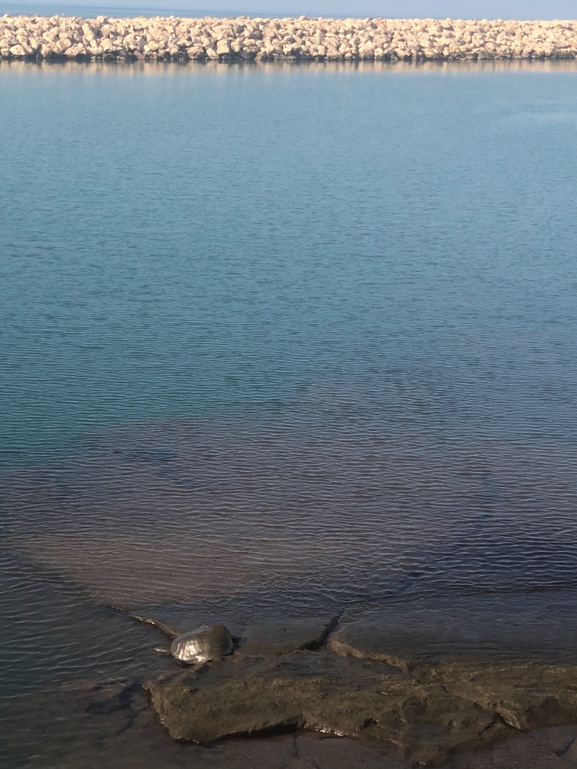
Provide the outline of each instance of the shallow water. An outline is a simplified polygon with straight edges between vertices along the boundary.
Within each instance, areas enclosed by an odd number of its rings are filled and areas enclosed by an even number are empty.
[[[219,746],[213,752],[170,746],[145,710],[93,716],[78,704],[80,682],[122,677],[140,682],[167,663],[152,651],[159,631],[133,622],[111,607],[184,606],[202,616],[246,622],[265,616],[332,614],[352,618],[398,608],[434,635],[439,615],[474,648],[511,649],[508,616],[519,634],[534,632],[535,653],[569,653],[574,632],[570,618],[577,587],[576,264],[575,196],[577,113],[577,67],[556,65],[428,67],[33,66],[0,66],[0,332],[1,494],[0,659],[4,675],[2,762],[11,766],[128,766],[127,760],[165,762],[167,766],[334,765],[331,743],[294,745]],[[350,744],[347,762],[380,761]],[[543,738],[555,756],[568,733]]]

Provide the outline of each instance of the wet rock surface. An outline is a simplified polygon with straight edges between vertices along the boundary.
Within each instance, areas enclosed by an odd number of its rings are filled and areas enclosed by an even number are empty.
[[[498,744],[487,750],[481,750],[471,754],[464,753],[453,756],[446,769],[493,769],[566,769],[577,767],[577,725],[546,728],[532,731]]]
[[[575,666],[525,664],[521,665],[449,660],[421,669],[417,675],[408,674],[391,665],[348,657],[340,658],[328,652],[299,651],[271,659],[238,657],[195,670],[165,674],[146,685],[153,709],[173,740],[206,744],[227,738],[254,737],[304,730],[357,738],[363,743],[386,751],[392,758],[416,766],[440,765],[456,752],[477,749],[533,729],[577,722],[577,670]]]
[[[315,735],[297,734],[274,739],[252,740],[228,740],[207,746],[180,744],[169,739],[157,723],[144,692],[138,685],[128,684],[131,694],[122,698],[105,681],[71,683],[50,700],[52,708],[55,700],[60,700],[60,711],[63,723],[72,719],[75,736],[62,734],[59,743],[61,751],[50,756],[32,756],[25,766],[31,769],[117,769],[232,769],[253,769],[258,766],[272,769],[405,769],[401,765],[380,752],[352,740]],[[91,707],[92,699],[88,691],[93,689],[100,690],[99,701],[104,706],[95,710]]]
[[[0,20],[0,59],[49,59],[54,58],[112,60],[239,61],[340,61],[458,60],[513,59],[574,59],[577,55],[577,21],[515,21],[404,19],[326,19],[305,17],[280,19],[239,17],[235,18],[128,18],[118,19],[101,16],[95,18],[23,16],[4,15]]]
[[[174,740],[204,744],[225,738],[247,736],[253,737],[300,730],[306,730],[356,738],[389,751],[393,757],[417,765],[439,765],[451,752],[488,744],[512,733],[512,728],[506,725],[496,712],[451,692],[439,681],[421,681],[385,664],[368,664],[352,658],[340,659],[328,652],[301,651],[270,660],[247,658],[224,662],[201,670],[167,675],[146,685],[154,711]]]
[[[412,766],[438,766],[453,760],[454,755],[485,749],[528,731],[577,723],[577,655],[571,642],[572,626],[552,651],[557,626],[545,616],[532,637],[527,639],[524,611],[546,609],[547,597],[522,597],[516,596],[518,615],[508,620],[505,612],[494,625],[473,634],[468,623],[471,601],[452,600],[449,604],[424,602],[421,607],[392,605],[338,624],[326,618],[257,623],[247,628],[232,656],[191,670],[167,672],[145,684],[154,713],[175,741],[203,745],[241,737],[259,737],[305,731],[353,738],[398,762]],[[508,598],[491,597],[485,601],[488,615],[500,600],[506,610]],[[557,597],[550,610],[563,620],[564,597]],[[483,611],[483,597],[474,602],[476,612]]]
[[[121,678],[70,681],[58,690],[42,691],[37,694],[44,706],[33,726],[36,731],[49,729],[52,741],[57,733],[58,753],[32,755],[25,765],[31,769],[77,769],[82,766],[97,769],[182,769],[193,766],[199,769],[253,769],[256,765],[270,769],[401,769],[406,769],[408,762],[396,760],[376,745],[363,744],[358,740],[327,735],[298,733],[265,739],[224,740],[205,746],[179,743],[168,738],[155,720],[146,696],[137,683]],[[577,725],[537,729],[525,734],[512,730],[513,738],[470,752],[455,753],[443,765],[443,769],[571,769],[577,766]],[[29,713],[37,710],[29,695],[20,702],[15,698],[13,705]]]

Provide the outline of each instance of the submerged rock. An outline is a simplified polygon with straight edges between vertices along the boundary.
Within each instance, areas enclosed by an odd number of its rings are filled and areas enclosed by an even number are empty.
[[[330,617],[315,617],[302,619],[289,619],[282,621],[269,621],[248,625],[241,635],[238,654],[267,657],[279,656],[294,651],[306,649],[320,649],[324,644],[335,619]]]
[[[234,642],[230,633],[224,625],[220,624],[204,625],[193,631],[177,636],[171,644],[170,653],[177,659],[188,664],[199,664],[218,659],[232,653],[234,648]]]
[[[574,593],[568,591],[554,593],[506,594],[463,596],[399,602],[364,611],[344,612],[339,626],[328,638],[328,648],[336,654],[369,660],[386,661],[414,673],[421,665],[453,659],[472,660],[475,665],[485,661],[515,664],[529,662],[540,663],[544,661],[577,665],[577,617]]]
[[[329,615],[316,617],[275,619],[243,624],[230,617],[220,617],[238,641],[238,654],[266,657],[276,656],[303,649],[318,649],[324,646],[330,630],[335,622],[335,618]],[[171,640],[183,635],[202,624],[210,624],[214,618],[208,618],[196,608],[184,605],[173,607],[160,606],[135,609],[128,612],[131,618],[157,627]]]
[[[140,688],[137,684],[130,682],[125,678],[113,678],[100,681],[73,681],[62,685],[60,691],[70,698],[74,698],[83,711],[92,715],[109,715],[114,712],[129,709],[135,694]]]
[[[117,607],[119,611],[125,612],[133,619],[157,627],[171,640],[203,625],[208,625],[223,622],[234,637],[244,635],[244,625],[228,615],[208,615],[195,607],[184,604],[175,606],[159,606],[141,607],[134,609],[128,609]]]

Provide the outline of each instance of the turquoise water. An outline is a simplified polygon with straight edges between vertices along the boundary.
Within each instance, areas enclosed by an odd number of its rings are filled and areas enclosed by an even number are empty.
[[[133,658],[152,642],[104,607],[193,600],[210,612],[357,610],[404,593],[445,595],[452,590],[574,590],[577,584],[577,421],[577,202],[577,68],[540,64],[510,67],[136,66],[2,64],[0,68],[0,474],[3,541],[0,647],[11,699],[72,678],[133,674]],[[51,766],[33,729],[9,699],[18,748],[5,748],[14,765]],[[62,734],[51,747],[70,744]]]
[[[1,73],[2,208],[0,233],[2,302],[2,460],[7,467],[60,456],[92,429],[128,420],[251,411],[289,414],[302,407],[312,389],[337,388],[378,415],[391,412],[434,429],[573,438],[576,288],[574,179],[577,165],[573,145],[577,123],[574,71],[452,71],[291,69],[4,67]]]

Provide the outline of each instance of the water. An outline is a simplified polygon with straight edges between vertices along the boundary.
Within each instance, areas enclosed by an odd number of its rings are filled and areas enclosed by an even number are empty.
[[[469,600],[481,631],[491,597],[521,596],[526,624],[528,594],[571,614],[577,583],[577,424],[577,335],[576,205],[577,67],[549,64],[502,66],[177,66],[2,64],[0,69],[0,428],[1,494],[0,659],[3,667],[6,734],[0,756],[9,767],[129,766],[129,760],[161,766],[287,765],[286,743],[215,747],[215,752],[169,745],[137,697],[129,711],[87,719],[80,682],[122,677],[140,682],[167,663],[150,652],[159,635],[110,607],[187,604],[204,616],[239,619],[327,612],[358,616],[385,606]],[[303,755],[334,766],[330,744],[303,746]],[[347,766],[370,759],[352,744]]]

